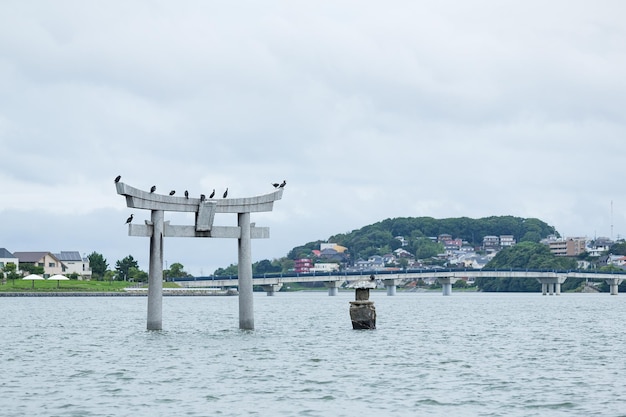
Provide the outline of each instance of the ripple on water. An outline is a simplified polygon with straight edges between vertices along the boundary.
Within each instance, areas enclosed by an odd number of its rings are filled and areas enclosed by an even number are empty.
[[[177,415],[200,416],[210,415],[411,416],[415,415],[546,416],[622,415],[626,405],[619,392],[626,364],[615,360],[615,352],[622,352],[626,338],[617,321],[604,320],[608,309],[614,317],[624,316],[626,303],[615,303],[612,298],[564,294],[561,298],[524,295],[456,294],[451,298],[425,294],[373,295],[379,317],[377,331],[352,331],[348,311],[352,293],[329,298],[325,293],[280,294],[275,297],[255,297],[255,332],[238,331],[236,297],[167,297],[164,301],[164,331],[145,332],[145,300],[130,298],[75,300],[3,300],[0,311],[6,319],[0,325],[3,340],[1,398],[3,416],[144,416]]]

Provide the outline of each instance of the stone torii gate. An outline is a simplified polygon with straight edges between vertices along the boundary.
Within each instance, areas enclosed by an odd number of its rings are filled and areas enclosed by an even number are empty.
[[[254,197],[242,198],[207,199],[180,197],[157,194],[137,189],[121,182],[116,182],[117,193],[126,197],[127,207],[131,208],[151,210],[151,220],[141,224],[129,224],[129,236],[150,237],[149,281],[148,291],[147,330],[162,330],[163,237],[234,238],[238,238],[238,276],[239,298],[239,329],[254,330],[253,293],[251,249],[251,238],[269,238],[269,228],[256,226],[250,222],[250,213],[272,211],[274,201],[282,199],[283,187],[271,193]],[[195,225],[171,225],[164,218],[164,211],[195,212]],[[236,213],[238,218],[238,226],[213,226],[215,213]]]

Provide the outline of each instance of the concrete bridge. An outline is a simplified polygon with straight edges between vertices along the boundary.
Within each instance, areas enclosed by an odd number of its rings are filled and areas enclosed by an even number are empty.
[[[482,277],[493,278],[512,278],[535,279],[542,284],[542,295],[561,295],[561,285],[569,278],[578,278],[597,281],[604,280],[610,287],[610,295],[618,295],[618,285],[626,278],[626,273],[615,273],[580,271],[535,270],[500,270],[450,269],[428,270],[417,270],[383,270],[352,272],[307,273],[267,274],[253,276],[253,284],[261,287],[271,296],[281,289],[284,283],[300,282],[298,283],[323,282],[328,289],[330,296],[337,295],[339,288],[347,282],[349,287],[350,283],[366,279],[374,278],[383,282],[389,296],[395,295],[397,286],[401,283],[418,279],[436,279],[442,286],[443,295],[452,295],[452,285],[458,280]],[[238,287],[238,276],[220,277],[211,276],[192,278],[175,278],[171,280],[184,287]]]

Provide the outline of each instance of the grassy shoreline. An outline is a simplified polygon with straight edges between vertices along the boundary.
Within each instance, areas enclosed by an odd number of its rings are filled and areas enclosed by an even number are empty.
[[[114,292],[124,293],[126,288],[133,287],[147,287],[147,284],[139,284],[120,281],[79,281],[75,280],[65,281],[49,281],[45,280],[29,281],[20,280],[13,281],[9,280],[0,286],[0,294],[5,293],[64,293],[87,292],[116,293]],[[179,288],[178,284],[165,282],[163,288]]]

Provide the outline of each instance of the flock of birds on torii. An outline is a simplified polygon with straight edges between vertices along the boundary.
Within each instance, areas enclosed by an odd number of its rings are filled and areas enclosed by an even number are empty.
[[[283,188],[286,184],[286,180],[283,180],[282,183],[272,183],[273,188]],[[131,214],[126,221],[126,225],[132,222],[134,215],[135,214]],[[121,175],[118,175],[113,182],[117,183],[121,180]],[[156,190],[156,186],[154,185],[150,188],[150,193],[154,193]],[[200,194],[200,201],[205,201],[206,197],[204,194]],[[228,186],[223,194],[223,198],[226,198],[228,194]],[[215,195],[215,188],[209,196],[209,199],[212,199]],[[189,198],[189,194],[188,190],[185,190],[184,194],[186,198]],[[175,195],[175,190],[171,190],[169,194],[171,196]]]

